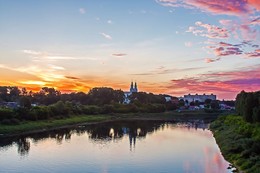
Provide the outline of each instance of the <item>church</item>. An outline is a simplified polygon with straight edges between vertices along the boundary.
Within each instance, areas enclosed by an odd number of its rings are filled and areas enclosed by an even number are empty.
[[[130,103],[130,99],[129,96],[133,93],[137,93],[138,92],[137,83],[135,82],[136,83],[131,82],[130,89],[129,91],[125,92],[124,93],[124,98],[125,96],[123,104],[124,103],[125,104],[129,104]]]

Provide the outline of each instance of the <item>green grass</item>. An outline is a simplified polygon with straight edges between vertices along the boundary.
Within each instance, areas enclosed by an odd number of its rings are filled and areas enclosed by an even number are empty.
[[[224,156],[227,160],[246,173],[260,173],[260,127],[259,123],[252,124],[243,120],[242,116],[230,115],[228,116],[224,116],[220,117],[212,123],[210,127],[213,132],[217,142]]]
[[[64,126],[69,125],[77,124],[81,123],[92,122],[96,122],[110,119],[112,117],[108,115],[82,115],[80,116],[74,116],[62,119],[49,120],[33,121],[29,121],[21,122],[20,124],[16,125],[0,125],[0,134],[3,134],[8,135],[20,133],[27,132],[35,130],[47,129]]]
[[[97,122],[106,120],[117,119],[123,119],[127,120],[131,119],[140,120],[153,120],[176,121],[186,121],[190,120],[199,119],[209,121],[216,119],[219,114],[215,113],[206,113],[203,111],[183,111],[179,112],[175,111],[169,111],[171,112],[157,113],[135,113],[117,114],[95,115],[80,115],[68,117],[61,119],[40,120],[34,121],[27,121],[21,122],[17,125],[8,125],[0,124],[0,134],[9,135],[13,135],[25,132],[31,132],[31,131],[55,128],[58,128],[63,126],[83,123],[90,122]]]

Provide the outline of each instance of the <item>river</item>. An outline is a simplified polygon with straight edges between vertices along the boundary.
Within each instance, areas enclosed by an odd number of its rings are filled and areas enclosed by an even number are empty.
[[[152,121],[117,121],[81,126],[76,128],[64,129],[41,133],[4,139],[0,139],[0,173],[16,173],[20,172],[29,173],[51,173],[55,172],[60,173],[68,172],[79,173],[83,172],[92,173],[176,173],[231,173],[231,170],[226,168],[230,165],[223,157],[215,140],[212,133],[208,128],[208,124],[202,122],[190,123],[176,123]]]

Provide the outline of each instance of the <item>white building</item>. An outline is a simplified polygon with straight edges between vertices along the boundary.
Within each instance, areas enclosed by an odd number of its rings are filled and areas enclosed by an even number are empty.
[[[130,102],[130,98],[129,98],[132,94],[133,93],[138,92],[137,83],[135,82],[136,83],[131,82],[130,88],[129,92],[124,92],[124,97],[125,95],[124,102],[122,103],[127,104],[131,103]]]
[[[202,95],[197,94],[193,95],[189,94],[187,95],[183,95],[185,96],[180,98],[183,99],[185,102],[186,100],[190,103],[191,102],[199,101],[200,102],[205,102],[206,99],[216,100],[216,95],[211,94],[209,95],[204,94]]]

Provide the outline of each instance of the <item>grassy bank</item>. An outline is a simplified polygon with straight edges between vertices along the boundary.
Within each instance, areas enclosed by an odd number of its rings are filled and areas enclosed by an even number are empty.
[[[30,133],[37,132],[45,130],[50,130],[56,128],[61,128],[65,126],[81,124],[85,123],[105,121],[112,120],[154,120],[171,121],[178,122],[182,121],[203,120],[207,122],[214,120],[218,117],[219,113],[206,113],[203,111],[184,111],[180,112],[174,111],[169,112],[159,113],[137,113],[117,114],[95,115],[80,115],[68,117],[61,119],[38,120],[36,121],[23,121],[16,125],[8,125],[0,124],[0,137],[6,136],[10,136],[19,134],[24,133]]]
[[[13,135],[21,133],[38,131],[45,130],[62,127],[62,126],[66,126],[75,124],[93,122],[97,122],[111,119],[111,116],[107,115],[82,115],[80,116],[74,116],[62,119],[45,120],[35,121],[24,121],[17,125],[0,125],[0,134],[5,135],[3,136],[9,135]]]
[[[213,132],[217,142],[221,149],[222,153],[227,160],[232,163],[240,170],[246,173],[260,173],[260,124],[258,123],[253,124],[245,122],[241,116],[230,115],[226,116],[220,117],[212,123],[210,127]]]

